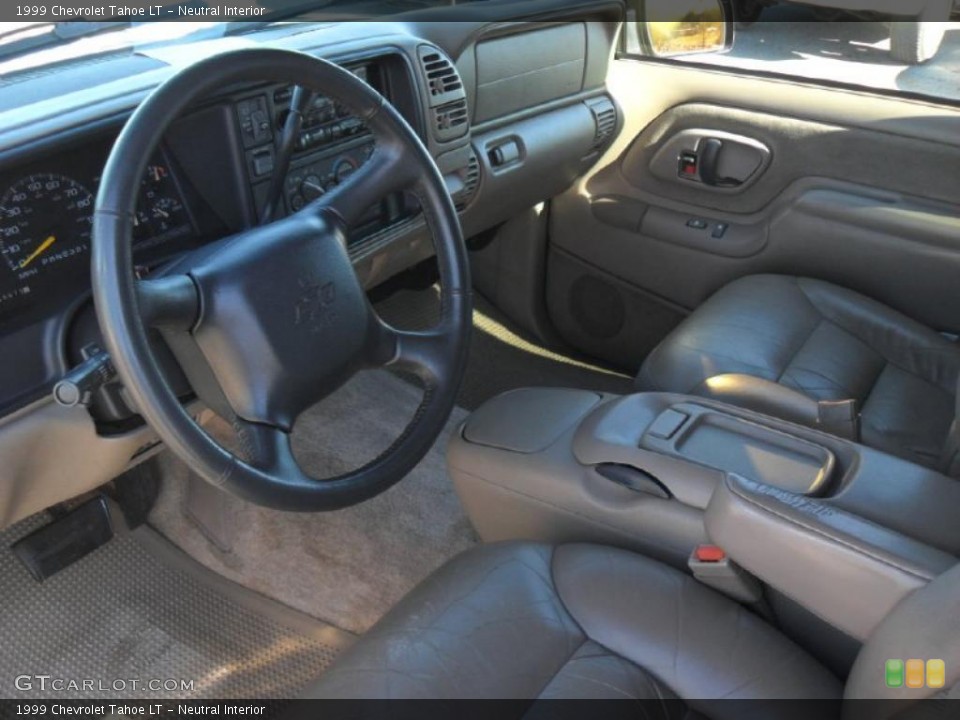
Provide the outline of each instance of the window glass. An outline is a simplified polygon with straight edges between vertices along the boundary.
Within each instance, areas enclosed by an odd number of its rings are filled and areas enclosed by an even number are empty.
[[[820,7],[783,2],[765,5],[762,0],[733,0],[737,19],[733,49],[726,53],[685,55],[673,58],[682,62],[699,63],[813,79],[960,101],[960,15],[955,11],[954,0],[897,0],[898,8],[909,8],[920,17],[936,17],[940,20],[909,20],[876,14],[863,16],[850,14],[842,7],[862,5],[864,0],[806,0],[824,5]],[[638,43],[632,42],[629,27],[625,37],[627,53],[643,54]]]

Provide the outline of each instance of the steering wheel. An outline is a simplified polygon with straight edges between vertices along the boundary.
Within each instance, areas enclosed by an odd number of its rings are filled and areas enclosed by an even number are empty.
[[[205,480],[252,502],[284,511],[321,511],[345,507],[377,495],[405,476],[429,450],[448,420],[464,369],[472,313],[468,261],[457,214],[437,166],[413,130],[386,99],[344,68],[300,52],[259,48],[226,52],[191,65],[165,81],[134,111],[113,147],[101,179],[93,217],[92,248],[93,293],[99,325],[116,370],[136,408],[172,452]],[[295,84],[340,102],[367,125],[376,148],[365,164],[334,189],[286,218],[227,237],[189,255],[161,274],[144,279],[134,277],[132,234],[138,191],[149,158],[172,121],[194,101],[236,83],[257,81]],[[405,431],[384,453],[361,469],[330,479],[318,480],[306,475],[293,455],[289,435],[298,416],[364,368],[389,366],[417,374],[425,387],[422,403]],[[384,196],[404,189],[415,194],[434,240],[441,285],[441,316],[436,328],[421,332],[398,331],[378,317],[355,274],[346,247],[347,228]],[[150,328],[159,330],[171,346],[199,398],[234,426],[241,444],[240,456],[227,450],[206,433],[182,405],[161,370],[147,335]]]

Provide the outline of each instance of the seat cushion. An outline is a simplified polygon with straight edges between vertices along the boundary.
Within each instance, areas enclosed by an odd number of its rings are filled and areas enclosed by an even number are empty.
[[[861,415],[861,441],[868,445],[926,466],[939,466],[955,414],[955,399],[960,368],[960,345],[881,304],[852,291],[814,279],[759,274],[733,282],[704,303],[650,354],[636,379],[639,389],[710,395],[710,379],[731,374],[751,376],[769,384],[766,394],[774,400],[757,406],[755,391],[723,399],[775,415],[783,389],[814,402],[856,399]],[[796,422],[796,417],[785,409],[781,416]]]
[[[665,717],[674,717],[679,705],[709,717],[788,717],[789,703],[751,703],[745,707],[728,701],[797,698],[839,699],[841,683],[808,654],[749,611],[671,568],[630,552],[590,545],[549,546],[517,542],[482,546],[455,559],[408,596],[333,666],[310,692],[312,698],[386,698],[501,699],[572,698],[671,699],[662,708]]]

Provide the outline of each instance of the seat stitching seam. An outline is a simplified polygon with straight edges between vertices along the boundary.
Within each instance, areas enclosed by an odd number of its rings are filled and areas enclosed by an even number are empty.
[[[905,373],[920,379],[939,389],[944,390],[940,385],[928,378],[904,367],[890,357],[880,349],[873,346],[871,342],[856,331],[855,326],[849,327],[839,321],[840,315],[820,308],[812,299],[798,282],[801,291],[814,309],[829,320],[840,329],[854,337],[879,355],[887,365],[891,365]],[[940,348],[924,344],[919,346],[910,341],[911,346],[926,356],[933,355],[941,355],[949,358],[952,354],[945,348]],[[921,327],[926,327],[906,316],[902,316],[911,322],[915,323]]]
[[[825,320],[821,314],[819,319],[806,337],[791,355],[789,359],[780,372],[775,381],[779,384],[784,384],[782,381],[783,376],[792,365],[794,361],[800,353],[807,345],[822,325]]]
[[[583,647],[590,641],[604,650],[612,656],[620,658],[634,666],[650,681],[656,689],[659,699],[664,700],[660,686],[669,690],[676,695],[677,694],[671,685],[665,682],[647,668],[627,657],[621,655],[601,642],[590,636],[575,615],[569,608],[564,599],[555,578],[554,565],[556,554],[556,548],[553,549],[549,566],[550,576],[556,590],[557,599],[563,608],[573,620],[584,635],[584,641],[558,670],[551,682]],[[538,697],[550,685],[549,681],[538,693]]]
[[[558,665],[552,674],[540,688],[533,697],[539,698],[577,654],[591,638],[564,601],[560,589],[556,580],[555,565],[558,547],[554,545],[551,549],[548,570],[549,576],[557,601],[562,609],[572,621],[580,632],[583,638],[562,663]],[[526,717],[529,709],[520,717]]]
[[[863,408],[867,406],[871,397],[875,391],[881,378],[887,371],[889,367],[893,364],[881,354],[880,357],[883,358],[884,362],[880,370],[876,375],[869,387],[869,389],[864,397],[860,402],[860,408],[857,410],[862,414]]]
[[[530,708],[543,693],[557,678],[563,670],[586,644],[590,639],[584,631],[583,633],[583,639],[579,645],[578,644],[562,663],[560,663],[552,674],[533,696],[530,706],[521,717],[526,717]],[[570,616],[579,627],[579,624],[573,616],[568,612]],[[556,595],[559,599],[559,590]]]

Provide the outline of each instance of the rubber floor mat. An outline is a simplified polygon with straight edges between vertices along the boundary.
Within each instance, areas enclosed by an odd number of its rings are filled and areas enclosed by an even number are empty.
[[[45,516],[33,516],[0,533],[0,697],[74,699],[291,698],[319,675],[354,637],[236,585],[204,569],[147,527],[120,536],[42,583],[35,580],[10,551],[9,545],[47,522]]]

